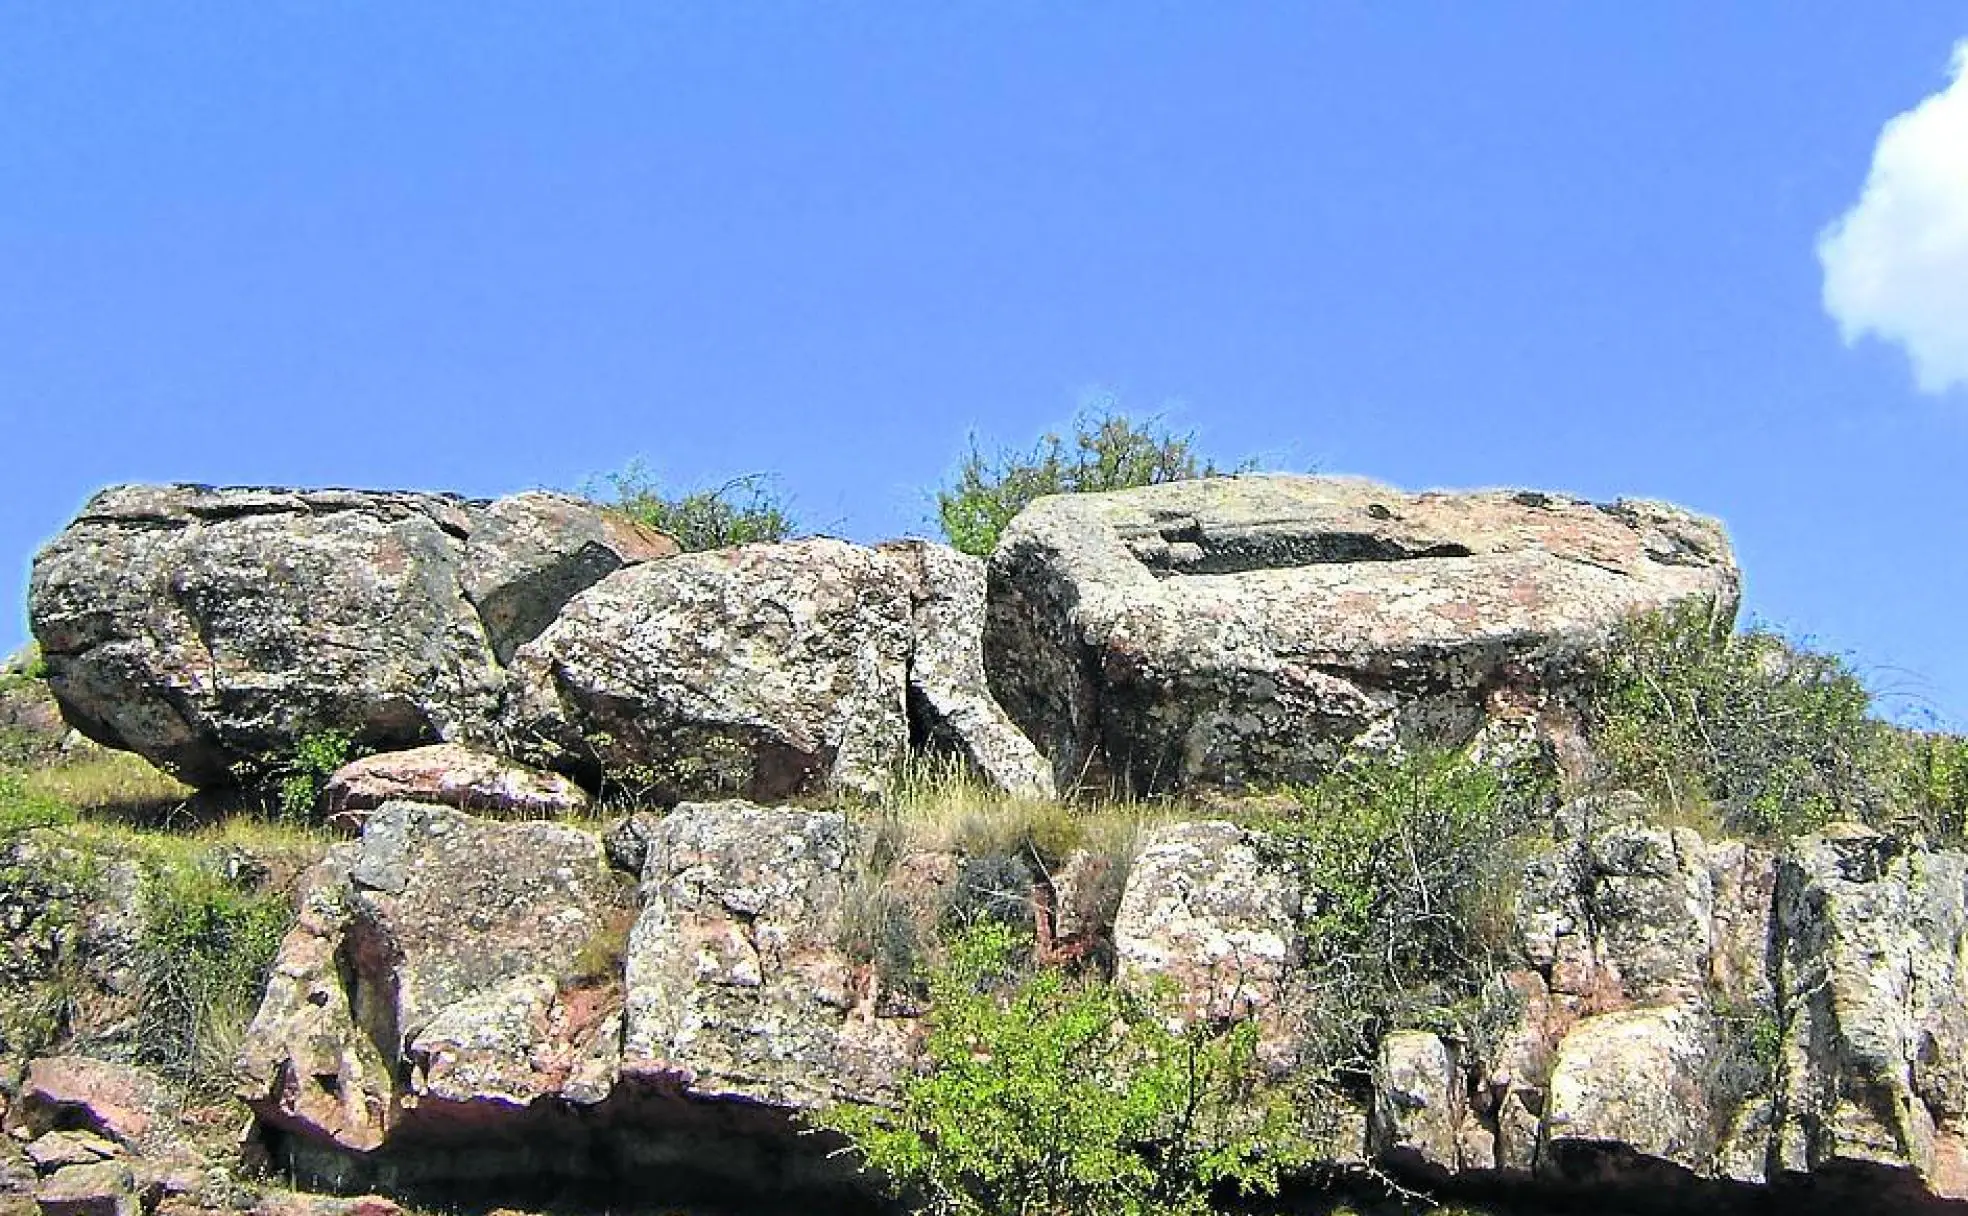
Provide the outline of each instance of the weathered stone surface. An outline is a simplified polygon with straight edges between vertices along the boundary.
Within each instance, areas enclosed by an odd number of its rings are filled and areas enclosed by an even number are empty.
[[[1530,962],[1546,970],[1552,993],[1574,1012],[1595,1013],[1630,1004],[1673,1003],[1700,998],[1713,970],[1714,883],[1706,844],[1693,831],[1649,826],[1636,799],[1585,798],[1561,810],[1559,819],[1578,833],[1569,842],[1526,865],[1517,932]]]
[[[533,769],[459,744],[436,744],[402,751],[381,753],[355,760],[333,773],[320,800],[331,820],[371,811],[391,801],[410,801],[451,807],[481,815],[524,817],[554,817],[580,812],[590,804],[586,793],[566,777]]]
[[[1463,1075],[1450,1048],[1436,1035],[1423,1031],[1394,1031],[1382,1038],[1373,1077],[1374,1093],[1370,1133],[1374,1156],[1403,1171],[1447,1176],[1458,1169],[1463,1155],[1458,1143],[1466,1135],[1463,1125]],[[1487,1153],[1493,1159],[1493,1146]]]
[[[26,1146],[25,1153],[39,1171],[49,1173],[67,1166],[107,1160],[120,1154],[117,1144],[91,1133],[82,1131],[50,1131],[37,1137]]]
[[[462,589],[479,616],[498,663],[509,663],[517,647],[542,633],[571,598],[621,567],[676,555],[680,550],[675,540],[584,500],[534,490],[469,507],[473,510],[462,573]]]
[[[1700,1080],[1715,1042],[1710,1021],[1696,1009],[1678,1006],[1629,1009],[1581,1019],[1560,1044],[1545,1109],[1540,1171],[1562,1177],[1586,1167],[1599,1177],[1601,1149],[1616,1145],[1623,1155],[1705,1173],[1715,1148],[1710,1100]]]
[[[1924,852],[1856,825],[1842,825],[1794,843],[1778,878],[1777,913],[1782,942],[1781,1000],[1788,1015],[1783,1038],[1785,1085],[1777,1147],[1777,1168],[1790,1173],[1846,1170],[1872,1174],[1879,1184],[1907,1184],[1949,1198],[1968,1198],[1968,943],[1968,857],[1952,852]]]
[[[381,1185],[540,1186],[592,1182],[599,1173],[764,1194],[834,1194],[853,1187],[848,1170],[798,1134],[792,1112],[841,1096],[881,1093],[912,1060],[913,1021],[878,1015],[871,968],[849,965],[838,944],[848,832],[842,816],[741,806],[683,807],[666,817],[636,816],[647,860],[639,920],[598,836],[565,825],[480,820],[449,809],[392,802],[365,820],[363,840],[335,848],[309,877],[300,921],[285,942],[242,1057],[242,1093],[264,1125],[285,1133],[268,1139],[281,1167],[318,1185],[347,1190]]]
[[[44,1057],[30,1062],[20,1095],[18,1118],[33,1133],[78,1128],[108,1139],[134,1152],[166,1155],[180,1148],[181,1135],[175,1119],[178,1105],[170,1090],[156,1076],[133,1066],[79,1056]]]
[[[893,564],[871,549],[820,538],[698,553],[619,571],[573,599],[552,626],[516,653],[509,733],[526,754],[549,767],[642,791],[665,801],[731,792],[768,800],[831,787],[875,794],[909,746],[904,690],[912,636],[910,597]]]
[[[1113,930],[1120,982],[1152,987],[1160,979],[1171,980],[1185,1016],[1215,1019],[1243,1016],[1277,1006],[1299,948],[1297,922],[1302,892],[1293,875],[1264,862],[1253,835],[1226,821],[1181,823],[1156,830],[1145,839],[1132,868]]]
[[[849,826],[839,813],[773,809],[729,802],[684,805],[662,820],[651,840],[642,883],[642,910],[629,943],[623,1072],[705,1097],[734,1098],[797,1109],[885,1095],[910,1065],[915,1039],[914,1020],[883,1016],[873,968],[852,965],[841,948],[845,876],[852,845]]]
[[[71,1165],[42,1181],[34,1194],[41,1216],[135,1216],[142,1210],[137,1181],[129,1165],[120,1161],[105,1161],[96,1163]]]
[[[521,1105],[540,1097],[605,1088],[613,1069],[604,1062],[599,1083],[585,1058],[606,1053],[618,992],[590,990],[583,954],[605,946],[613,925],[627,921],[623,893],[594,834],[554,822],[486,822],[440,806],[390,802],[367,819],[360,843],[335,849],[310,878],[300,921],[285,942],[242,1058],[243,1095],[263,1120],[359,1152],[379,1148],[405,1110],[471,1103]]]
[[[18,675],[0,675],[0,763],[29,764],[46,762],[60,753],[62,743],[69,730],[45,681]]]
[[[229,489],[181,485],[117,487],[101,492],[36,559],[30,586],[30,620],[66,719],[98,742],[139,752],[192,784],[211,787],[265,774],[311,733],[339,729],[378,749],[488,734],[502,691],[501,660],[549,621],[571,595],[624,564],[674,550],[668,539],[631,528],[587,504],[553,494],[524,494],[489,504],[427,494],[335,490]]]
[[[1252,475],[1040,499],[1009,525],[991,562],[987,662],[996,696],[1069,784],[1096,765],[1138,790],[1276,783],[1314,779],[1350,750],[1418,741],[1461,746],[1500,717],[1529,717],[1562,700],[1579,667],[1628,615],[1691,600],[1707,601],[1721,624],[1733,617],[1739,578],[1720,526],[1663,504],[1626,502],[1605,506],[1537,493],[1410,494],[1352,479]]]
[[[298,920],[282,942],[260,1007],[248,1031],[239,1066],[241,1096],[264,1122],[302,1136],[362,1152],[380,1147],[390,1119],[397,1045],[386,1020],[387,976],[361,976],[344,969],[353,918],[351,868],[361,849],[359,844],[336,847],[303,879]],[[358,1008],[368,1023],[358,1023]]]
[[[914,637],[908,671],[909,706],[912,719],[929,747],[959,756],[988,781],[1013,795],[1042,799],[1057,797],[1052,768],[992,697],[984,664],[983,644],[987,582],[985,562],[949,547],[917,539],[884,544],[879,551],[901,569],[912,600]]]

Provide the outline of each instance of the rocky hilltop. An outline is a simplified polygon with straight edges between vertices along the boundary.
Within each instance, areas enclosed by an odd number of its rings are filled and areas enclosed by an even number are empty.
[[[0,835],[0,915],[10,930],[0,1022],[14,1160],[0,1179],[50,1214],[237,1202],[255,1161],[308,1189],[492,1203],[586,1193],[618,1206],[746,1198],[802,1210],[874,1210],[888,1201],[811,1117],[846,1102],[893,1106],[930,1061],[921,964],[951,925],[996,916],[1030,934],[1039,964],[1088,971],[1155,1004],[1175,1026],[1254,1023],[1267,1084],[1295,1094],[1296,1184],[1713,1210],[1968,1211],[1968,856],[1855,822],[1749,842],[1664,817],[1640,795],[1607,789],[1584,698],[1617,635],[1635,618],[1670,612],[1728,629],[1740,590],[1728,539],[1714,522],[1654,501],[1594,504],[1549,493],[1414,494],[1340,478],[1239,476],[1039,500],[1015,521],[988,563],[921,540],[867,547],[821,537],[693,554],[579,500],[537,493],[486,503],[415,494],[148,486],[105,490],[35,561],[29,614],[61,717],[94,743],[137,753],[213,798],[284,777],[324,737],[348,752],[312,809],[330,832],[282,884],[249,854],[226,881],[273,884],[292,911],[228,1071],[251,1120],[236,1150],[191,1135],[169,1081],[141,1067],[142,968],[128,961],[157,912],[142,867],[59,824],[22,822]],[[1481,972],[1455,1011],[1373,1026],[1365,1057],[1330,1084],[1308,1048],[1334,1009],[1329,941],[1351,892],[1301,846],[1317,805],[1280,794],[1416,754],[1501,773],[1542,765],[1533,821],[1487,868],[1502,876]],[[992,851],[972,827],[926,824],[906,785],[929,768],[1063,836]],[[37,1036],[16,1013],[58,986],[68,1012]]]

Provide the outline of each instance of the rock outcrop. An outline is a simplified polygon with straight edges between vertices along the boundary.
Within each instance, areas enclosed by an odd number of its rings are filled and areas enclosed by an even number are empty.
[[[997,698],[1050,759],[1062,784],[1102,770],[1136,791],[1263,785],[1315,779],[1349,751],[1418,742],[1460,747],[1484,733],[1558,709],[1586,659],[1620,620],[1692,600],[1710,604],[1720,628],[1733,619],[1739,581],[1726,538],[1717,524],[1663,504],[1625,501],[1607,506],[1541,493],[1407,493],[1355,479],[1246,475],[1038,500],[1009,525],[992,560],[987,657]]]
[[[1684,604],[1731,619],[1737,573],[1718,527],[1670,507],[1517,493],[1409,495],[1355,480],[1237,477],[1038,502],[1012,525],[991,567],[924,541],[867,547],[821,538],[687,555],[578,501],[536,493],[484,504],[426,495],[166,488],[108,490],[36,560],[32,614],[61,711],[80,729],[209,786],[275,774],[302,739],[333,729],[383,751],[336,774],[326,804],[361,832],[310,869],[239,1064],[260,1147],[293,1176],[334,1189],[493,1194],[603,1182],[817,1203],[868,1195],[803,1117],[836,1101],[888,1102],[923,1060],[927,989],[908,979],[912,950],[950,916],[1030,917],[1041,962],[1102,965],[1179,1027],[1255,1018],[1258,1061],[1280,1083],[1346,1076],[1297,1111],[1323,1171],[1366,1170],[1427,1187],[1672,1202],[1859,1198],[1871,1210],[1968,1212],[1968,857],[1843,825],[1775,847],[1712,841],[1617,793],[1563,806],[1522,866],[1482,995],[1365,1035],[1322,932],[1340,890],[1319,888],[1302,841],[1244,825],[1276,821],[1219,790],[1315,779],[1348,755],[1421,743],[1489,749],[1564,740],[1578,677],[1629,615]],[[25,819],[0,845],[0,1108],[0,1191],[35,1192],[44,1211],[120,1215],[194,1184],[161,1088],[137,1070],[144,865]],[[924,751],[951,755],[1001,789],[1038,799],[1103,772],[1138,791],[1208,791],[1214,819],[1149,826],[1134,846],[1015,857],[906,840],[848,810],[714,800],[881,794],[895,768]],[[649,798],[613,826],[534,820],[585,808],[594,788]],[[56,1010],[69,1054],[38,1060],[61,986],[87,997]]]
[[[242,1058],[245,1097],[267,1123],[325,1147],[361,1153],[380,1148],[401,1121],[444,1122],[460,1106],[522,1107],[545,1095],[590,1102],[605,1096],[614,1071],[621,1008],[610,939],[626,925],[628,896],[609,869],[597,836],[559,823],[482,821],[445,807],[390,802],[366,818],[360,842],[333,849],[305,884],[300,921],[285,940]]]
[[[488,735],[503,696],[503,662],[551,621],[570,597],[617,568],[675,552],[674,542],[566,496],[530,492],[486,504],[427,493],[121,486],[99,493],[34,562],[28,609],[55,694],[68,721],[97,742],[137,752],[194,785],[213,787],[258,778],[281,765],[310,734],[340,730],[377,749]]]
[[[1968,902],[1968,855],[1922,851],[1865,828],[1847,827],[1798,841],[1782,860],[1776,901],[1777,961],[1783,1014],[1782,1087],[1777,1104],[1771,1169],[1782,1174],[1846,1174],[1877,1192],[1968,1198]]]
[[[846,952],[859,834],[841,814],[730,803],[688,804],[600,835],[565,825],[484,821],[444,808],[390,803],[318,868],[247,1045],[248,1095],[291,1167],[345,1187],[455,1178],[522,1168],[561,1177],[633,1168],[703,1168],[707,1145],[749,1170],[772,1159],[764,1188],[845,1185],[798,1145],[797,1116],[839,1100],[884,1100],[921,1058],[920,1004],[890,999],[878,969]],[[1305,1116],[1330,1167],[1377,1166],[1420,1185],[1618,1196],[1884,1195],[1907,1211],[1968,1199],[1961,1168],[1968,1028],[1968,856],[1900,846],[1861,828],[1831,830],[1774,853],[1644,823],[1631,800],[1602,797],[1565,808],[1554,844],[1526,864],[1505,969],[1491,983],[1478,1030],[1402,1029],[1381,1039],[1367,1102],[1330,1101]],[[1323,995],[1304,965],[1314,892],[1263,833],[1212,821],[1171,824],[1146,834],[1130,869],[1113,934],[1119,977],[1188,1019],[1256,1016],[1274,1067],[1297,1068],[1289,1036]],[[640,868],[634,895],[620,866]]]
[[[839,814],[762,808],[742,803],[686,805],[644,826],[641,893],[611,866],[601,835],[565,824],[486,821],[446,808],[394,802],[366,817],[361,841],[335,847],[308,880],[300,922],[286,939],[242,1057],[243,1091],[284,1163],[302,1177],[341,1189],[369,1186],[564,1186],[648,1170],[756,1193],[847,1187],[845,1167],[826,1158],[827,1143],[798,1135],[792,1116],[843,1097],[879,1097],[911,1063],[914,1021],[878,1015],[871,969],[848,962],[838,943],[851,830]]]

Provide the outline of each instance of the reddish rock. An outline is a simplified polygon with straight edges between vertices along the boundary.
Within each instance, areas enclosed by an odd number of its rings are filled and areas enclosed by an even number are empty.
[[[78,1056],[58,1056],[31,1061],[20,1097],[20,1119],[33,1133],[83,1128],[138,1152],[175,1139],[171,1113],[176,1106],[162,1082],[139,1068]]]
[[[458,744],[439,744],[364,757],[342,767],[332,776],[322,799],[332,823],[351,828],[358,826],[360,814],[397,800],[447,806],[479,814],[528,818],[560,816],[581,811],[589,805],[586,792],[565,777],[536,770]]]

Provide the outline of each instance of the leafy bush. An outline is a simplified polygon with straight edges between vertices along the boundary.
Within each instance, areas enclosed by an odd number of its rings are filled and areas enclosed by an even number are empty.
[[[898,1109],[846,1104],[822,1113],[815,1121],[848,1137],[867,1165],[944,1216],[1063,1216],[1069,1212],[1122,1216],[1198,1216],[1209,1211],[1209,1197],[1218,1187],[1275,1195],[1281,1171],[1302,1161],[1285,1103],[1268,1099],[1259,1087],[1255,1023],[1173,1032],[1146,1006],[1113,984],[1046,969],[1024,971],[1013,962],[1027,941],[1001,922],[984,921],[954,938],[944,962],[931,973],[928,1054],[932,1069],[907,1083]]]
[[[1546,767],[1531,762],[1505,770],[1452,753],[1429,752],[1398,758],[1363,758],[1344,765],[1315,786],[1296,791],[1297,811],[1258,823],[1282,863],[1303,874],[1307,890],[1304,1024],[1298,1027],[1302,1069],[1318,1080],[1343,1087],[1358,1085],[1370,1067],[1375,1046],[1385,1030],[1418,1026],[1467,1031],[1464,1021],[1478,1015],[1478,996],[1509,940],[1511,909],[1523,842],[1548,808],[1552,785]]]
[[[354,758],[353,740],[349,734],[337,731],[322,731],[303,737],[285,767],[278,788],[279,814],[290,821],[303,821],[311,815],[328,781],[337,770]]]
[[[1870,697],[1860,678],[1838,657],[1806,650],[1765,629],[1731,633],[1717,629],[1705,604],[1693,604],[1636,619],[1620,630],[1588,697],[1588,731],[1613,783],[1642,792],[1678,815],[1712,809],[1724,829],[1761,837],[1783,837],[1814,829],[1835,818],[1885,820],[1896,800],[1884,726],[1869,716]]]
[[[1898,795],[1897,817],[1901,823],[1920,832],[1932,842],[1958,845],[1968,838],[1968,737],[1933,731],[1891,730],[1885,733]]]
[[[156,859],[147,876],[144,929],[139,955],[144,990],[142,1060],[193,1089],[222,1091],[228,1084],[241,1036],[257,1005],[281,939],[292,917],[288,901],[277,893],[248,889],[231,881],[211,854]]]
[[[676,497],[664,493],[641,462],[632,462],[625,470],[602,478],[607,490],[606,505],[637,522],[673,537],[685,552],[696,552],[748,543],[784,540],[796,531],[797,525],[788,505],[765,474],[750,474],[730,480],[713,489],[693,491]]]
[[[1002,451],[992,459],[978,449],[974,435],[953,484],[937,493],[938,515],[946,538],[959,550],[983,557],[994,549],[1005,526],[1030,502],[1045,495],[1112,490],[1215,475],[1220,469],[1195,451],[1193,434],[1171,433],[1156,419],[1137,422],[1109,408],[1078,417],[1070,443],[1057,434],[1048,433],[1028,452]]]

